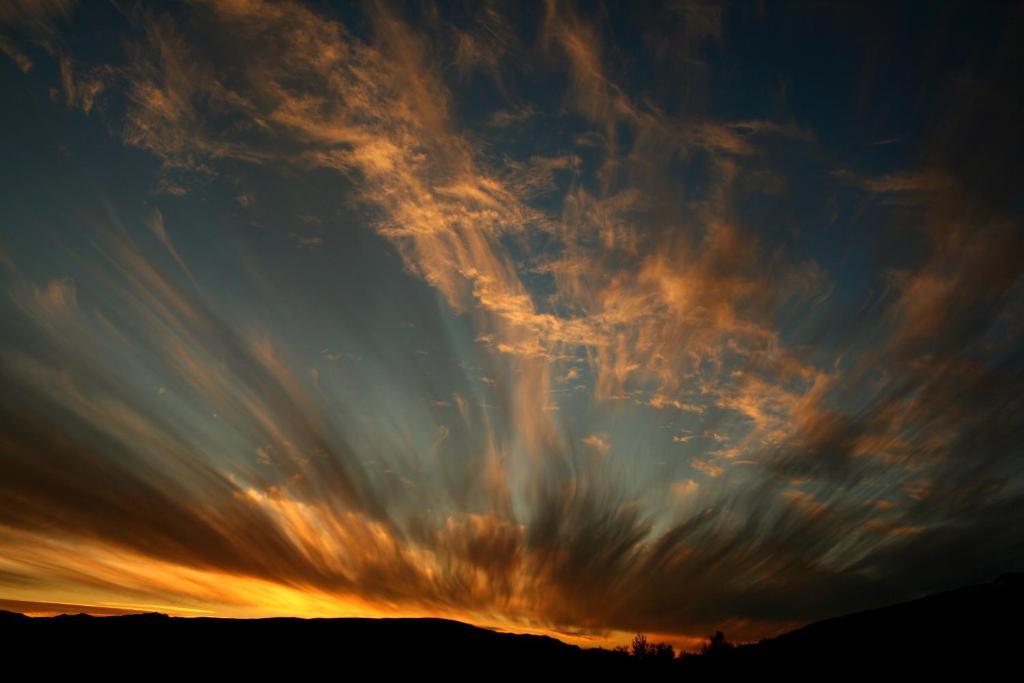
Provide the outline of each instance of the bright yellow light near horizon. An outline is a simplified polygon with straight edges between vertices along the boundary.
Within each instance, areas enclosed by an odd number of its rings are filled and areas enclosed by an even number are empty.
[[[27,574],[43,579],[35,585],[7,586],[0,596],[0,607],[37,617],[73,612],[107,615],[119,612],[157,612],[180,617],[261,618],[278,617],[315,618],[413,618],[424,617],[452,619],[503,632],[545,635],[582,647],[612,647],[628,645],[635,633],[617,630],[593,632],[569,631],[502,615],[452,611],[429,606],[372,602],[356,596],[326,592],[311,586],[291,585],[266,579],[182,565],[99,544],[86,545],[73,541],[20,532],[5,536],[0,543],[0,571]],[[695,649],[703,639],[689,635],[648,633],[653,640],[668,642],[677,648]],[[75,567],[68,566],[67,557],[76,557]]]
[[[32,534],[19,534],[17,540],[0,542],[0,570],[41,578],[37,585],[8,586],[1,597],[8,600],[49,604],[81,605],[87,613],[89,608],[163,612],[175,616],[211,616],[245,618],[280,616],[308,617],[389,616],[392,610],[379,608],[358,598],[331,594],[306,586],[290,585],[259,578],[181,565],[102,545],[89,545]],[[75,557],[75,567],[68,566],[67,557]]]

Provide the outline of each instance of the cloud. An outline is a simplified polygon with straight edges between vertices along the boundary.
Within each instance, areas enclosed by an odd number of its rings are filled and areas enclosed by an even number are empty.
[[[23,73],[27,73],[32,68],[33,63],[30,57],[23,52],[9,39],[0,34],[0,51],[7,55],[10,59],[14,61],[18,67]]]
[[[109,85],[113,77],[111,70],[106,68],[80,69],[76,72],[76,67],[66,55],[61,55],[59,61],[62,88],[65,101],[68,106],[80,108],[87,114],[91,112],[99,96]]]
[[[40,48],[59,60],[62,80],[69,105],[81,106],[87,110],[91,108],[95,96],[103,86],[102,81],[93,77],[75,86],[72,78],[70,60],[64,52],[60,39],[60,31],[73,14],[76,4],[74,0],[12,0],[0,7],[0,51],[8,56],[22,72],[27,74],[35,64],[29,53],[35,48]]]
[[[595,435],[590,435],[582,439],[582,442],[595,450],[599,455],[605,455],[609,452],[610,445],[606,436],[594,434]]]
[[[936,170],[892,174],[876,177],[863,178],[847,170],[835,170],[832,175],[838,180],[844,183],[858,187],[868,192],[881,194],[886,193],[912,193],[935,192],[952,189],[954,180],[948,176]]]

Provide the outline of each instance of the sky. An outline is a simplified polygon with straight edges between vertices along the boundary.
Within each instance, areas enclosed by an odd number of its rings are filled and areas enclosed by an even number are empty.
[[[1024,192],[1024,5],[1007,3],[568,2],[312,3],[233,0],[157,3],[8,0],[0,9],[0,608],[32,613],[158,611],[189,616],[440,616],[601,646],[627,641],[637,630],[688,647],[719,628],[735,641],[769,636],[807,622],[991,579],[1024,566]]]

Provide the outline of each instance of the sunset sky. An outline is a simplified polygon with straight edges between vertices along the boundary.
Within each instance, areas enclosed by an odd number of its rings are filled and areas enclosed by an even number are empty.
[[[560,2],[323,3],[222,1],[153,3],[4,0],[0,19],[0,608],[32,613],[148,611],[215,616],[440,616],[597,645],[617,644],[639,630],[685,646],[719,628],[735,639],[762,638],[803,623],[981,581],[1024,566],[1024,7],[1008,3]]]

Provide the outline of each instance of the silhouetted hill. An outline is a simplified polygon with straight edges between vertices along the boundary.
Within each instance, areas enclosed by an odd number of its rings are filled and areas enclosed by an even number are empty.
[[[329,667],[344,679],[356,671],[446,673],[494,676],[564,673],[604,678],[634,675],[702,680],[775,673],[804,678],[899,671],[923,673],[950,670],[998,671],[1004,665],[1015,665],[1022,631],[1019,620],[1024,604],[1024,574],[1008,574],[991,583],[934,595],[910,602],[818,622],[761,643],[740,646],[716,656],[689,656],[679,660],[642,662],[618,652],[580,648],[549,637],[503,633],[444,619],[254,619],[178,618],[155,613],[99,617],[80,614],[36,619],[12,612],[0,612],[0,633],[8,661],[27,660],[44,669],[60,668],[122,667],[124,672],[219,671],[226,673],[313,672]]]
[[[32,618],[12,612],[0,612],[0,629],[10,652],[30,652],[44,661],[50,651],[61,660],[71,653],[82,662],[139,663],[151,662],[178,668],[187,660],[199,665],[258,672],[265,668],[281,671],[309,670],[321,666],[374,667],[382,672],[413,669],[472,672],[497,669],[518,672],[537,669],[571,672],[608,672],[630,667],[629,656],[607,650],[583,649],[546,636],[503,633],[445,619],[365,619],[361,618],[315,619],[276,618],[256,619],[183,618],[154,613],[99,617],[82,614]]]
[[[907,602],[817,622],[774,638],[738,647],[722,656],[691,658],[684,668],[699,678],[701,673],[783,673],[809,676],[860,673],[884,673],[898,670],[910,673],[971,670],[995,673],[1005,667],[1019,668],[1019,651],[1024,633],[1020,620],[1024,610],[1024,573],[1005,574],[994,582],[942,593]],[[991,680],[974,676],[969,680]]]

